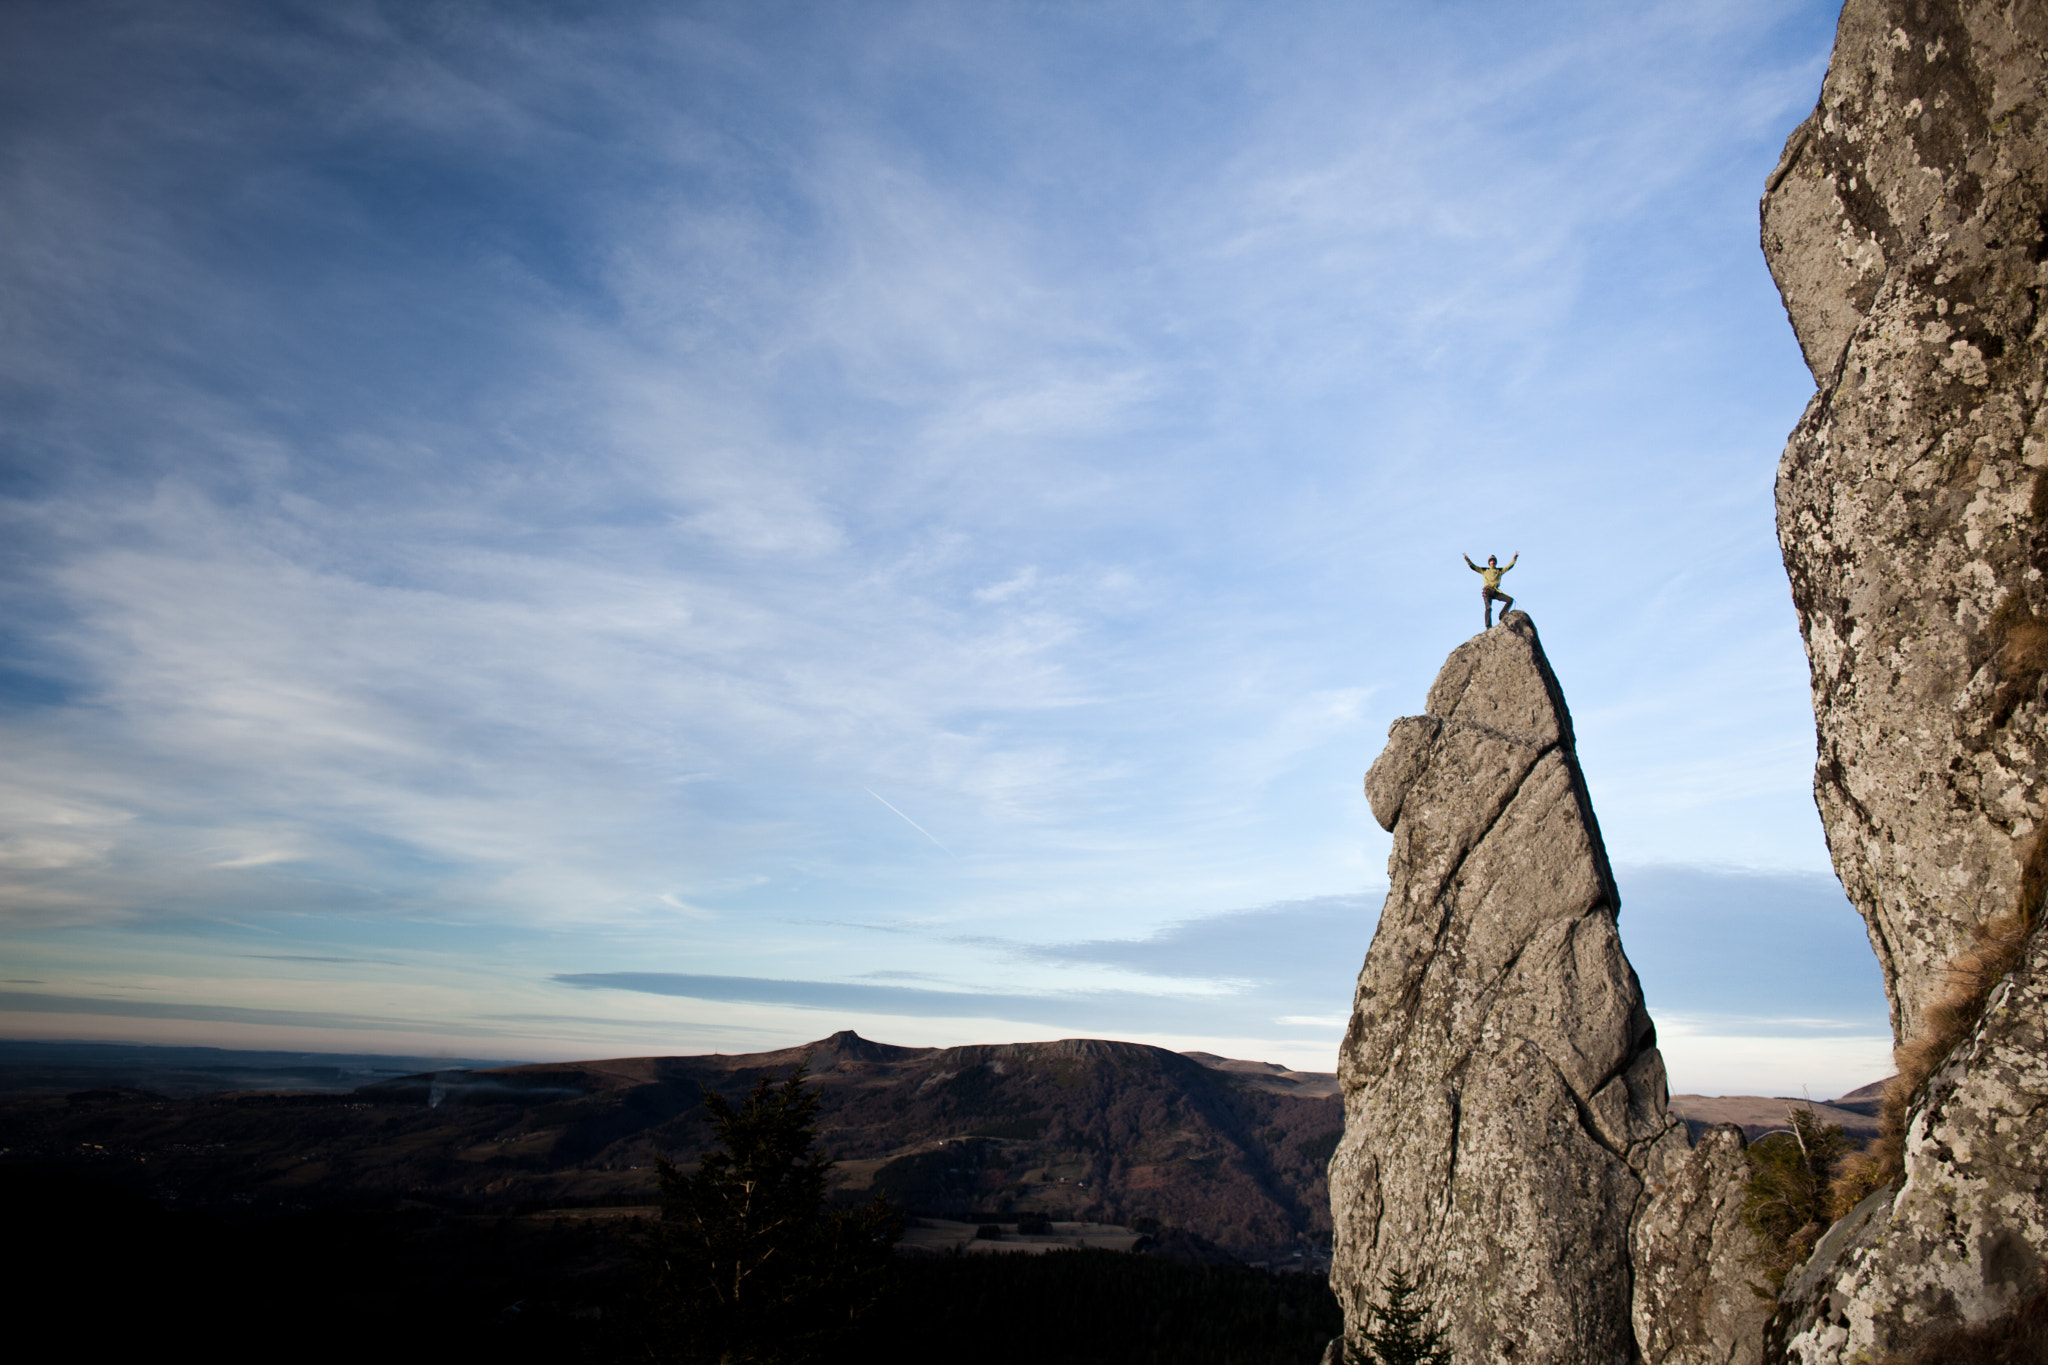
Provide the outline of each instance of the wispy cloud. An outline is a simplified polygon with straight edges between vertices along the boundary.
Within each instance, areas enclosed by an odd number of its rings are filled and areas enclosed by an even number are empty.
[[[193,1002],[153,1001],[10,991],[0,993],[0,1013],[49,1013],[154,1020],[175,1020],[262,1025],[388,1031],[417,1031],[422,1021],[401,1018],[352,1015],[323,1011],[258,1009]],[[450,1032],[474,1031],[458,1024],[451,1027]]]
[[[457,924],[631,946],[633,963],[709,980],[809,980],[908,970],[959,983],[1024,972],[1019,998],[1072,981],[1233,983],[1261,1029],[1341,1010],[1384,845],[1355,790],[1391,716],[1417,707],[1435,661],[1475,623],[1457,550],[1514,549],[1567,686],[1619,858],[1825,868],[1803,772],[1811,719],[1770,528],[1769,467],[1807,385],[1752,246],[1755,185],[1816,88],[1830,17],[1819,4],[1217,8],[917,5],[856,15],[780,5],[501,15],[485,30],[398,8],[134,11],[111,0],[0,16],[0,70],[20,108],[0,182],[5,565],[0,567],[0,922],[57,950],[215,916],[260,925],[312,956],[378,956],[399,925]],[[1336,944],[1313,972],[1254,940]],[[366,927],[341,949],[308,936],[336,916]]]
[[[1164,995],[1102,990],[1041,995],[925,988],[871,983],[773,979],[642,972],[557,974],[554,981],[581,989],[624,991],[705,1001],[787,1006],[824,1013],[842,1021],[851,1018],[933,1018],[957,1020],[999,1020],[1030,1027],[1048,1026],[1085,1036],[1117,1036],[1137,1032],[1242,1033],[1248,1025],[1254,1034],[1268,1029],[1273,1021],[1253,1011],[1251,1018],[1225,1004]]]

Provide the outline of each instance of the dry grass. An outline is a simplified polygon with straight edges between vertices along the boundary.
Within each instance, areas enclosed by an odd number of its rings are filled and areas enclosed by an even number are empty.
[[[1950,964],[1944,991],[1924,1012],[1920,1033],[1894,1051],[1897,1074],[1884,1090],[1880,1135],[1870,1147],[1845,1159],[1830,1192],[1830,1215],[1839,1219],[1876,1189],[1902,1179],[1906,1115],[1913,1097],[1978,1023],[1994,986],[2017,965],[2032,924],[2030,916],[2012,913],[1991,919],[1973,928],[1974,943]]]

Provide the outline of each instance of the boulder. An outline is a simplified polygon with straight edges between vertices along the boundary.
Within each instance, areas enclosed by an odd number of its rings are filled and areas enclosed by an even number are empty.
[[[1347,1124],[1330,1172],[1336,1244],[1331,1278],[1356,1347],[1388,1274],[1398,1268],[1418,1280],[1457,1360],[1629,1365],[1637,1356],[1631,1321],[1630,1228],[1648,1166],[1685,1157],[1684,1126],[1667,1112],[1663,1066],[1637,980],[1619,944],[1616,889],[1575,755],[1569,713],[1529,617],[1518,610],[1450,654],[1429,694],[1426,716],[1398,721],[1365,783],[1376,815],[1394,834],[1389,893],[1361,974],[1339,1067]]]
[[[1761,1279],[1750,1263],[1757,1244],[1740,1216],[1748,1170],[1743,1129],[1734,1123],[1709,1127],[1686,1158],[1668,1163],[1662,1179],[1653,1183],[1633,1231],[1634,1327],[1645,1365],[1759,1365],[1774,1302],[1757,1288]]]

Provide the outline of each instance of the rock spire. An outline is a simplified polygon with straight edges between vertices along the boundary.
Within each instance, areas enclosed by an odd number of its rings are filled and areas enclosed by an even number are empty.
[[[1361,1345],[1366,1313],[1389,1272],[1402,1269],[1423,1284],[1458,1360],[1627,1365],[1638,1357],[1631,1322],[1630,1229],[1648,1167],[1685,1157],[1683,1127],[1667,1113],[1664,1071],[1640,988],[1617,937],[1618,896],[1574,751],[1570,716],[1529,617],[1518,610],[1451,653],[1430,691],[1425,715],[1398,719],[1365,784],[1375,818],[1394,834],[1389,893],[1360,978],[1339,1067],[1347,1124],[1330,1172],[1336,1244],[1332,1275],[1353,1345]]]

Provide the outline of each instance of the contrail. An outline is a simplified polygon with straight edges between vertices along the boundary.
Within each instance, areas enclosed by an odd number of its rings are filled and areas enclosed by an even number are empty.
[[[862,788],[871,796],[901,818],[942,850],[951,853],[949,849],[907,815],[870,789]]]

